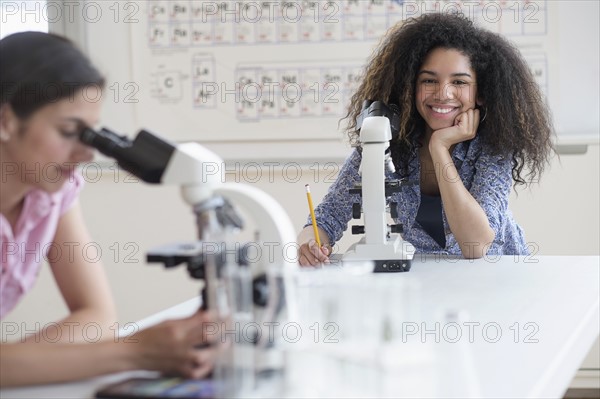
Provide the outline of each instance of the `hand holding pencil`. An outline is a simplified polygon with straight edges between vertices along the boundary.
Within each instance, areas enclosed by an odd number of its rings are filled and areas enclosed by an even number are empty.
[[[310,213],[311,217],[313,230],[316,242],[318,246],[318,248],[321,248],[321,243],[318,230],[315,213],[310,190],[310,187],[307,183],[305,186],[308,203]]]
[[[298,240],[300,245],[299,254],[299,262],[301,266],[314,266],[323,263],[329,263],[329,249],[323,244],[327,244],[329,240],[326,234],[318,228],[311,194],[310,187],[307,183],[305,186],[308,204],[312,223],[312,227],[308,225],[300,234]],[[321,236],[326,240],[323,242],[321,240]]]

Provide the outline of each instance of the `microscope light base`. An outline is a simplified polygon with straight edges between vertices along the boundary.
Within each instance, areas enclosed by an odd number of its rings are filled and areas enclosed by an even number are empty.
[[[352,245],[344,255],[342,259],[344,262],[357,261],[372,261],[374,264],[374,272],[404,272],[410,270],[411,265],[415,250],[413,245],[401,239],[400,235],[396,234],[392,234],[384,244],[366,244],[364,236],[359,242]]]

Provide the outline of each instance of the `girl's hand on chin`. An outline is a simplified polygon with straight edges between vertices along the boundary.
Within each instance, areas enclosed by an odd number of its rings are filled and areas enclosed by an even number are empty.
[[[453,126],[434,131],[430,143],[430,150],[435,147],[441,147],[449,150],[451,146],[461,142],[473,139],[476,135],[477,130],[479,123],[480,114],[478,109],[470,109],[456,116]]]

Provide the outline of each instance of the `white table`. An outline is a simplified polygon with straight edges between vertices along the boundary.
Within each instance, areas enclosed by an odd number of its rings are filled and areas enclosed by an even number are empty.
[[[472,350],[481,395],[485,397],[562,397],[578,369],[600,332],[600,257],[504,257],[495,263],[491,260],[462,261],[453,264],[447,261],[436,263],[415,264],[411,272],[420,279],[424,303],[424,312],[432,312],[442,304],[449,308],[468,310],[471,320],[482,323],[495,322],[501,326],[503,337],[498,343],[492,344],[476,335]],[[538,339],[537,343],[526,343],[526,334],[535,332],[533,328],[524,329],[524,324],[530,322],[537,330],[530,340]],[[515,344],[515,322],[519,322],[520,337]]]
[[[517,397],[522,398],[545,397],[562,397],[582,361],[600,332],[600,257],[502,257],[497,259],[463,260],[439,260],[417,256],[409,273],[388,274],[384,277],[380,273],[376,278],[410,278],[418,281],[422,316],[431,318],[441,310],[450,309],[468,312],[470,322],[480,323],[474,330],[474,341],[469,345],[478,387],[477,395],[484,397]],[[0,398],[91,398],[95,390],[105,384],[128,377],[131,372],[74,383],[0,390]],[[197,309],[199,299],[195,298],[141,321],[140,326],[150,325],[165,319],[189,315]],[[462,382],[449,380],[446,392],[460,395]],[[492,326],[484,337],[482,329],[485,325]],[[501,337],[493,344],[499,326]]]

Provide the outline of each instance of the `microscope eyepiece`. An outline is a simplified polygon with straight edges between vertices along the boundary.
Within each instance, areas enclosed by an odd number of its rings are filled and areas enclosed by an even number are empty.
[[[98,131],[88,128],[83,131],[80,135],[80,141],[85,144],[98,150],[103,154],[116,160],[121,167],[146,182],[151,183],[160,183],[163,174],[175,150],[175,145],[152,134],[144,130],[140,131],[133,141],[125,136],[121,136],[105,128]]]
[[[95,131],[89,128],[83,130],[80,136],[80,141],[85,144],[96,149],[105,155],[118,158],[120,151],[131,146],[131,141],[125,136],[120,136],[113,132],[105,128],[99,131]]]

